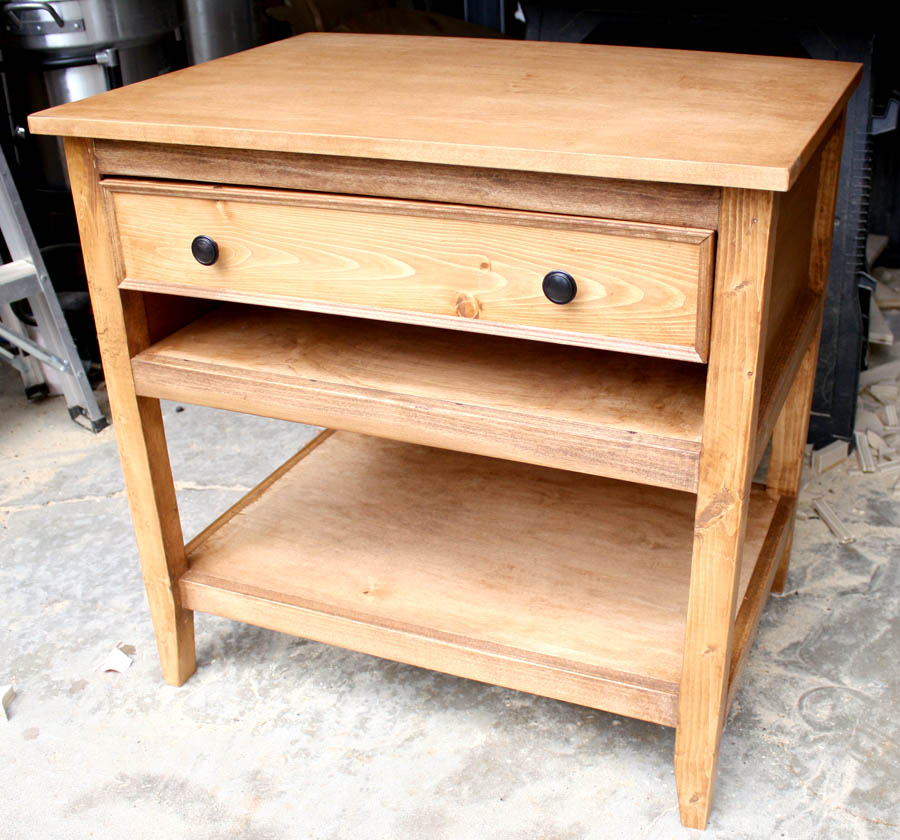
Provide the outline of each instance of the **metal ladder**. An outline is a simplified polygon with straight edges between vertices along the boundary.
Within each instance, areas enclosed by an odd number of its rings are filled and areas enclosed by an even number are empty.
[[[5,156],[0,151],[0,228],[12,261],[0,266],[0,337],[23,352],[17,354],[0,345],[0,358],[20,371],[27,396],[46,391],[46,382],[38,360],[60,372],[62,388],[70,416],[74,420],[84,417],[95,434],[108,425],[108,420],[99,408],[78,354],[10,172]],[[22,323],[12,310],[11,303],[22,299],[28,300],[44,346],[40,346],[30,339]]]

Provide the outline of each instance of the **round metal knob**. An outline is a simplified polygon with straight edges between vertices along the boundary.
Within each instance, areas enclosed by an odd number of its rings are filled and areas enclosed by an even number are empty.
[[[553,303],[562,305],[571,302],[577,294],[577,285],[573,277],[565,271],[555,270],[548,273],[543,279],[542,288],[544,295]]]
[[[205,235],[201,235],[194,238],[191,244],[191,253],[198,263],[208,266],[214,264],[217,260],[219,255],[218,244],[211,238]]]

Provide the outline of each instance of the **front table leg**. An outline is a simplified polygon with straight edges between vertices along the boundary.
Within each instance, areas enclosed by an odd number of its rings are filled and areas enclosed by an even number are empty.
[[[728,682],[737,591],[755,449],[765,333],[764,322],[770,284],[777,202],[773,193],[730,189],[723,191],[720,224],[696,516],[675,747],[675,771],[682,823],[687,827],[705,829],[712,804],[721,735],[727,706]]]
[[[66,155],[109,396],[144,579],[165,681],[180,686],[196,669],[193,613],[182,608],[175,584],[185,569],[185,551],[158,399],[136,397],[130,358],[150,343],[143,298],[134,292],[119,292],[118,281],[122,274],[114,245],[114,221],[100,189],[99,178],[94,165],[93,141],[66,137]]]

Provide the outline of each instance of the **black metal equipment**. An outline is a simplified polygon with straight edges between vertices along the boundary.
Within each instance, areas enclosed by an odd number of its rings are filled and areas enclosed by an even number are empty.
[[[180,41],[178,0],[54,0],[47,2],[0,0],[0,28],[2,91],[8,118],[0,130],[0,141],[43,258],[52,268],[50,276],[82,358],[100,363],[64,158],[61,139],[29,134],[26,117],[34,111],[82,98],[184,66],[184,48]],[[26,325],[31,321],[27,307],[13,306],[13,310]]]

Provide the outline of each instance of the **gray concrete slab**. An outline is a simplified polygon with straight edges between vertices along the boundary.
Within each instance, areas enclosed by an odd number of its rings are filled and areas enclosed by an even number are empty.
[[[823,493],[858,536],[855,544],[839,546],[819,519],[798,521],[789,585],[768,607],[724,736],[716,806],[706,835],[680,828],[672,764],[673,730],[419,669],[198,614],[198,672],[183,688],[161,682],[112,429],[94,437],[70,423],[59,399],[31,406],[21,398],[17,378],[0,366],[0,634],[0,683],[13,682],[18,694],[0,731],[0,838],[24,838],[278,838],[477,838],[481,840],[616,838],[896,838],[900,832],[900,519],[895,478],[863,476],[848,463],[808,486],[805,497]],[[163,405],[186,537],[194,534],[309,438],[306,427],[203,409]],[[133,649],[134,665],[124,674],[98,672],[97,665],[118,641]]]

